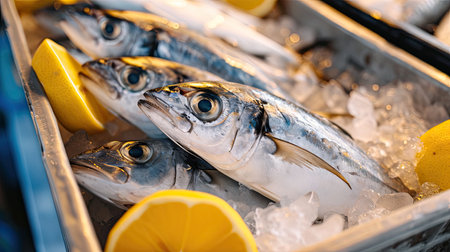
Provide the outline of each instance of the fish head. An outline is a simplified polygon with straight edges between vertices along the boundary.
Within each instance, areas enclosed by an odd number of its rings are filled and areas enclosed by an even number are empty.
[[[60,22],[60,27],[74,44],[85,53],[93,58],[144,55],[148,55],[155,40],[154,33],[149,32],[145,32],[133,23],[119,18],[108,15],[106,11],[86,4],[78,4],[74,5],[66,5],[57,10],[63,18]]]
[[[245,86],[237,84],[218,82],[188,82],[155,89],[147,91],[144,95],[146,99],[138,102],[140,108],[160,130],[183,148],[195,153],[214,166],[220,165],[222,169],[237,167],[254,148],[260,140],[265,122],[265,113],[259,101],[248,92],[245,92]]]
[[[146,65],[141,62],[146,59],[122,58],[106,58],[88,62],[82,65],[82,70],[79,75],[85,87],[93,94],[107,107],[112,108],[113,111],[123,111],[123,107],[129,107],[128,111],[135,111],[136,102],[143,94],[146,90],[162,86],[161,83],[165,83],[170,76],[164,73],[156,66],[152,65],[149,60]]]
[[[146,90],[158,87],[167,82],[172,83],[176,83],[178,79],[176,75],[172,74],[168,69],[159,67],[159,64],[153,64],[153,61],[158,61],[158,59],[147,57],[140,57],[136,58],[128,57],[123,58],[112,58],[95,60],[83,64],[82,69],[79,75],[84,87],[91,93],[107,108],[118,117],[120,117],[142,129],[149,135],[155,138],[159,138],[164,136],[155,126],[149,123],[147,118],[138,108],[136,103],[143,95]]]
[[[186,188],[190,178],[190,174],[181,167],[182,164],[176,159],[180,157],[175,153],[174,146],[167,140],[149,140],[147,141],[128,141],[124,142],[114,141],[108,143],[98,148],[84,152],[71,158],[70,161],[77,181],[86,188],[98,196],[122,208],[126,208],[130,204],[134,204],[144,197],[159,190],[169,189],[175,187],[180,188]]]

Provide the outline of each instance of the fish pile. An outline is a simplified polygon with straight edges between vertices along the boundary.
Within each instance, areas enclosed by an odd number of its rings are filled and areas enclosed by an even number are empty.
[[[151,193],[161,190],[175,188],[197,190],[212,193],[234,204],[250,206],[239,213],[244,216],[258,208],[264,208],[273,202],[282,202],[286,205],[302,202],[313,191],[320,201],[315,217],[311,221],[331,213],[346,215],[352,210],[362,194],[372,190],[380,195],[409,191],[398,179],[390,177],[380,164],[366,154],[345,130],[320,115],[328,115],[322,111],[309,111],[303,104],[305,95],[291,93],[300,75],[309,76],[314,73],[310,66],[296,53],[276,43],[237,20],[221,23],[215,32],[205,32],[195,24],[185,26],[186,19],[176,19],[161,10],[163,1],[148,1],[162,3],[148,12],[103,9],[89,4],[66,5],[40,11],[37,15],[40,21],[51,13],[55,30],[63,31],[75,47],[71,48],[76,57],[84,62],[80,76],[86,88],[113,114],[144,132],[147,137],[140,139],[117,139],[69,158],[79,183],[97,196],[121,208],[126,209]],[[149,11],[136,1],[135,9]],[[275,58],[276,64],[267,63]]]

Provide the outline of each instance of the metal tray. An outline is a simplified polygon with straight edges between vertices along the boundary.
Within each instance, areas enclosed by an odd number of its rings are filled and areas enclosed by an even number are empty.
[[[299,23],[315,28],[320,38],[330,40],[333,47],[340,51],[333,56],[333,62],[350,61],[355,62],[378,77],[378,81],[381,85],[396,79],[407,81],[412,81],[434,96],[433,100],[445,106],[447,111],[450,112],[450,77],[406,52],[395,47],[375,33],[360,25],[351,19],[346,17],[335,9],[319,1],[295,1],[285,0],[283,2],[286,12],[296,19]],[[301,251],[382,251],[400,249],[410,251],[416,251],[432,248],[438,244],[450,240],[450,189],[431,198],[394,212],[390,215],[351,228],[322,242],[302,249]]]
[[[1,0],[2,14],[5,20],[17,68],[20,76],[36,131],[41,144],[42,155],[67,249],[73,251],[100,251],[100,247],[79,188],[71,170],[56,119],[46,96],[31,67],[31,58],[23,28],[12,0]],[[364,66],[379,77],[379,83],[386,83],[397,78],[404,80],[412,80],[432,94],[434,101],[444,105],[450,113],[450,77],[409,54],[391,45],[383,39],[322,2],[305,0],[301,1],[287,0],[282,2],[287,12],[299,22],[314,28],[320,37],[330,40],[334,48],[339,49],[339,53],[334,56],[334,60],[352,60]],[[450,238],[450,190],[436,196],[395,212],[389,216],[383,217],[349,229],[325,241],[303,249],[302,251],[324,251],[333,250],[360,251],[365,249],[376,250],[406,248],[413,250],[432,247]]]
[[[450,72],[450,46],[445,44],[434,36],[415,26],[406,22],[393,20],[374,11],[361,7],[357,2],[345,1],[321,0],[371,30],[390,42],[392,44],[414,55],[424,61],[434,66],[448,75]]]

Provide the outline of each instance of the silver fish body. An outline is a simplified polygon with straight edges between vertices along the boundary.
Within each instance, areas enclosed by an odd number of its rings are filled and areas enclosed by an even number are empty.
[[[284,71],[270,66],[258,59],[245,54],[215,38],[208,38],[201,36],[182,27],[178,23],[174,23],[160,17],[147,13],[128,11],[102,10],[89,7],[80,8],[68,6],[60,10],[65,12],[65,20],[61,22],[61,27],[73,43],[92,58],[130,56],[153,56],[188,65],[210,72],[228,81],[243,83],[268,91],[278,96],[293,100],[275,81],[289,82],[290,78]]]
[[[145,92],[146,100],[139,101],[139,106],[154,123],[177,144],[201,157],[220,171],[237,181],[276,201],[294,199],[311,191],[315,191],[321,199],[321,214],[331,211],[346,214],[363,189],[372,189],[381,193],[388,193],[403,189],[402,185],[388,177],[377,163],[371,159],[346,135],[326,120],[312,114],[303,108],[261,90],[239,84],[218,82],[193,82],[173,85]]]
[[[183,82],[199,80],[222,80],[222,79],[208,72],[184,65],[158,58],[150,57],[125,57],[121,58],[115,58],[101,59],[83,64],[80,76],[84,86],[107,108],[115,115],[124,119],[139,128],[151,138],[167,138],[154,124],[150,123],[146,116],[136,105],[136,101],[141,98],[146,90],[172,84]]]
[[[174,189],[186,189],[206,192],[216,195],[233,204],[240,206],[241,214],[245,215],[247,211],[253,210],[257,207],[265,207],[271,201],[259,194],[244,187],[217,171],[205,162],[186,153],[168,139],[156,140],[130,141],[121,142],[117,141],[110,142],[98,148],[78,155],[70,159],[77,181],[84,187],[101,198],[121,208],[125,209],[138,202],[148,195],[161,190]]]
[[[171,20],[185,25],[190,29],[202,34],[211,34],[229,42],[230,43],[251,54],[263,56],[273,55],[290,62],[296,62],[295,56],[279,44],[258,32],[252,26],[259,25],[260,19],[252,15],[241,12],[234,8],[218,1],[202,1],[180,0],[167,0],[163,1],[157,0],[138,0],[123,2],[124,1],[95,0],[94,3],[99,5],[106,9],[116,9],[131,10],[130,7],[134,10],[145,11],[159,15]]]

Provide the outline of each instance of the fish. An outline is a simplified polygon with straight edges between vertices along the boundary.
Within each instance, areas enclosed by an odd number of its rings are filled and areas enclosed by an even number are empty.
[[[239,207],[238,211],[244,216],[249,212],[259,207],[266,207],[271,201],[258,193],[248,189],[219,172],[202,160],[192,156],[181,149],[168,139],[147,139],[143,140],[119,141],[111,141],[99,147],[74,156],[70,161],[77,182],[97,196],[122,209],[127,209],[149,195],[161,190],[174,189],[182,189],[200,191],[213,194]]]
[[[278,96],[294,101],[292,97],[283,89],[279,83],[292,83],[292,79],[284,69],[275,68],[256,58],[245,54],[217,39],[204,37],[181,26],[181,25],[152,14],[132,11],[102,10],[88,5],[62,6],[58,11],[63,13],[64,20],[60,21],[60,25],[71,41],[85,53],[95,59],[107,57],[136,56],[149,56],[161,58],[202,69],[218,76],[225,80],[247,84],[270,92]]]
[[[120,58],[107,58],[88,62],[82,65],[82,70],[79,75],[84,87],[102,104],[115,115],[134,125],[140,129],[151,138],[168,138],[155,125],[151,123],[138,107],[137,102],[143,95],[146,90],[182,82],[201,80],[213,80],[220,81],[222,79],[208,72],[200,70],[196,68],[154,57],[124,57]]]
[[[297,60],[296,56],[290,51],[266,36],[251,27],[259,24],[259,19],[255,17],[237,10],[219,2],[211,1],[171,0],[159,1],[161,0],[131,0],[131,1],[115,3],[119,9],[125,9],[130,10],[129,6],[141,11],[146,10],[151,13],[156,14],[165,18],[184,25],[190,29],[204,35],[212,35],[220,38],[248,53],[262,57],[272,56],[276,56],[288,63],[295,64]],[[105,8],[111,8],[111,1],[99,0],[93,2]]]
[[[370,158],[342,131],[325,119],[317,116],[300,106],[258,89],[240,84],[225,82],[187,82],[145,91],[145,99],[139,100],[138,105],[151,121],[173,141],[188,151],[195,154],[229,177],[275,201],[293,200],[311,191],[318,193],[321,204],[319,211],[322,215],[328,212],[334,212],[346,214],[363,190],[372,189],[380,193],[390,193],[406,189],[399,181],[391,179],[382,169],[377,162]]]

